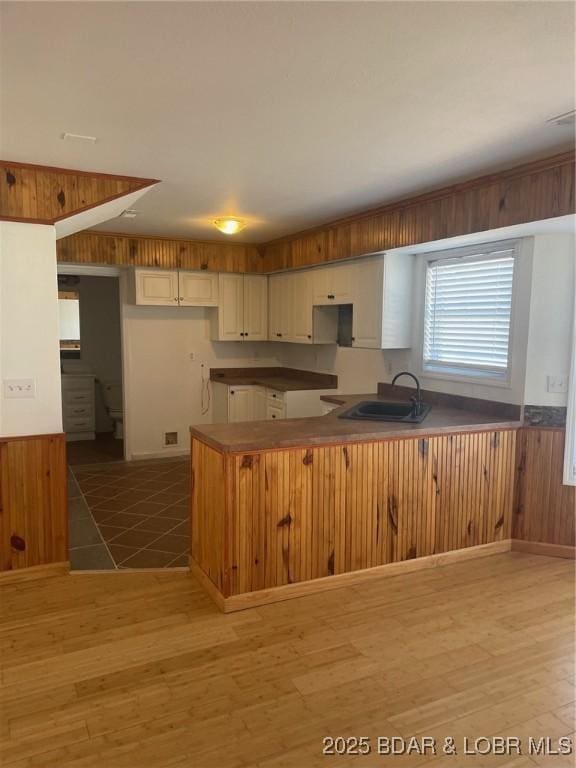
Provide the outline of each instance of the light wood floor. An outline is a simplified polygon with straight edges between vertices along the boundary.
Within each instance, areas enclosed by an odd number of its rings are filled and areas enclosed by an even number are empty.
[[[219,614],[188,573],[120,573],[67,576],[3,587],[1,600],[2,718],[0,764],[4,767],[150,768],[164,765],[191,768],[314,768],[318,766],[428,766],[432,768],[495,765],[519,768],[549,765],[561,768],[574,765],[574,757],[552,757],[376,756],[322,757],[322,738],[327,735],[362,736],[423,735],[472,739],[493,734],[558,738],[573,731],[571,668],[574,654],[574,573],[571,561],[510,553],[343,589],[226,616]]]

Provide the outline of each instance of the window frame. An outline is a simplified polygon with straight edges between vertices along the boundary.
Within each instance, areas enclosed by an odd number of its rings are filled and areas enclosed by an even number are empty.
[[[466,246],[426,253],[424,257],[421,299],[421,311],[419,325],[419,340],[418,349],[419,373],[422,378],[426,378],[511,389],[513,384],[515,339],[517,308],[518,275],[520,266],[521,240],[492,241]],[[428,270],[432,263],[451,261],[455,259],[463,259],[469,262],[498,259],[497,253],[503,250],[512,251],[512,258],[514,259],[508,347],[508,365],[502,376],[494,375],[494,369],[482,371],[479,366],[454,365],[454,366],[440,364],[436,367],[427,365],[424,359],[426,316],[426,293]]]

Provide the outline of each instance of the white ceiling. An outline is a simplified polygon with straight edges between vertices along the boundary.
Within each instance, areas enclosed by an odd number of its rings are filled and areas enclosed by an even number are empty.
[[[154,2],[30,3],[23,1],[1,3],[1,154],[4,159],[163,179],[136,206],[144,213],[135,220],[115,219],[99,228],[113,231],[223,239],[209,224],[215,216],[229,213],[244,216],[252,223],[238,239],[260,242],[421,190],[570,147],[573,129],[547,126],[546,119],[574,108],[574,4],[567,2],[200,2],[174,3]],[[71,144],[59,138],[64,131],[98,136],[97,144]]]

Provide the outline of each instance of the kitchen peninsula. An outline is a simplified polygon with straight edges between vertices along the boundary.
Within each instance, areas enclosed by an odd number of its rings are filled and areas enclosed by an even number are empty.
[[[406,568],[430,566],[447,557],[479,556],[510,548],[512,520],[516,433],[520,423],[519,407],[428,392],[422,393],[433,409],[422,424],[340,420],[340,414],[360,399],[405,400],[415,390],[381,384],[377,395],[323,395],[338,408],[325,416],[269,422],[203,425],[191,428],[192,480],[192,541],[191,568],[223,611],[232,611],[343,585]]]

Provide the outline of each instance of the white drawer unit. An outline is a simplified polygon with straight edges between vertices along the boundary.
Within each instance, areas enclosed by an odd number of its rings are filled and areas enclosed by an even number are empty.
[[[63,374],[61,378],[62,386],[62,403],[63,427],[67,441],[90,440],[95,438],[95,378],[93,374]]]

